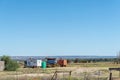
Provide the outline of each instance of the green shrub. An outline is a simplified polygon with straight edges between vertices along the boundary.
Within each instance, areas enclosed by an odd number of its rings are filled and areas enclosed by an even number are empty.
[[[17,69],[18,67],[19,69],[19,66],[17,62],[10,60],[12,61],[9,61],[6,65],[6,70],[9,71],[16,71]]]
[[[1,59],[3,61],[5,61],[5,70],[10,71],[16,71],[19,67],[18,63],[14,61],[8,56],[2,56]]]

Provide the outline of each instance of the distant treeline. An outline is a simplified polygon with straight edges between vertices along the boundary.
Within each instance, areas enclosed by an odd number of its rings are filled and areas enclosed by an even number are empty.
[[[89,63],[102,62],[113,62],[119,64],[120,62],[120,58],[85,58],[87,59],[83,58],[85,59],[77,58],[73,58],[69,59],[66,59],[68,63]],[[26,61],[24,60],[17,60],[16,58],[16,61]],[[65,59],[63,58],[62,58],[60,59]]]
[[[98,62],[117,62],[118,59],[116,58],[101,58],[89,59],[83,59],[77,58],[75,59],[67,59],[68,63],[90,63],[95,62],[93,63]]]

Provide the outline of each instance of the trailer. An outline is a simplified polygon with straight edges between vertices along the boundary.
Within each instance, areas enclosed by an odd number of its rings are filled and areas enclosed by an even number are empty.
[[[41,67],[42,63],[42,60],[40,60],[36,59],[30,58],[24,62],[24,67],[28,67],[32,68],[37,67]]]

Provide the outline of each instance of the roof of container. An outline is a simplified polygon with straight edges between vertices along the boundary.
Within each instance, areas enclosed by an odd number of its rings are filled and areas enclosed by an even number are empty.
[[[56,60],[56,58],[45,58],[48,60]]]

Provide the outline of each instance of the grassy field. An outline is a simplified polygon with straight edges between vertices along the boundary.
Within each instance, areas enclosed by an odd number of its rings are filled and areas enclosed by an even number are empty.
[[[6,71],[0,72],[0,80],[50,80],[52,77],[55,71],[72,71],[72,73],[71,77],[69,77],[69,73],[61,73],[57,74],[59,79],[60,80],[60,79],[63,80],[70,80],[68,79],[73,80],[107,80],[109,75],[109,70],[107,69],[115,67],[120,67],[120,64],[114,64],[111,62],[112,63],[108,62],[98,62],[96,63],[72,63],[70,64],[66,67],[56,67],[43,69],[39,68],[20,68],[16,71]],[[111,71],[113,72],[113,76],[116,77],[120,76],[119,75],[119,72],[115,71]]]
[[[98,62],[94,63],[72,63],[67,66],[74,67],[109,67],[107,68],[112,67],[120,67],[120,64],[115,64],[112,62]]]

